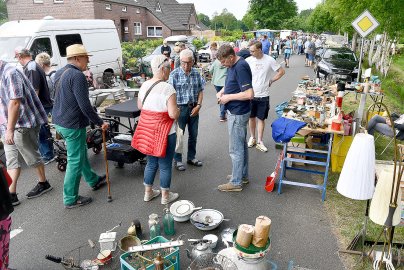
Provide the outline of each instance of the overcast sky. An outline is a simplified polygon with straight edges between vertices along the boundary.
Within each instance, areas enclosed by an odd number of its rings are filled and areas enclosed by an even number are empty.
[[[211,19],[213,14],[216,10],[220,14],[225,7],[229,12],[234,14],[237,19],[241,20],[245,14],[247,10],[248,4],[248,0],[176,0],[180,3],[194,3],[197,13],[202,13],[208,15]],[[321,0],[295,0],[299,11],[307,9],[314,8],[317,4],[321,2]]]

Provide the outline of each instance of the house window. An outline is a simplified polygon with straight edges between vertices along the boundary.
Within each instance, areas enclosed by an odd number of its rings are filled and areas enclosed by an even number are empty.
[[[135,22],[134,25],[134,35],[142,35],[141,27],[141,23],[139,22]]]
[[[154,26],[148,26],[147,29],[147,36],[150,37],[160,37],[164,36],[162,34],[162,27]]]
[[[140,9],[137,9],[136,12],[138,15],[140,13]]]
[[[123,7],[122,8],[122,12],[127,12],[127,7],[125,6]]]
[[[33,0],[34,5],[35,4],[38,4],[43,3],[43,0]]]
[[[129,33],[129,27],[125,26],[124,29],[124,33]]]
[[[63,3],[65,1],[63,0],[54,0],[54,3],[57,3],[55,4],[59,3]]]
[[[105,4],[106,11],[107,10],[111,10],[111,4]]]
[[[161,7],[159,1],[156,6],[156,10],[157,12],[161,12]]]

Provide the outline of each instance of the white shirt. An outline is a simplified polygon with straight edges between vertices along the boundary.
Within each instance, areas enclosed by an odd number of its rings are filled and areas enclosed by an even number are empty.
[[[246,60],[250,67],[252,74],[252,85],[254,92],[254,97],[266,97],[270,95],[270,90],[269,83],[272,77],[272,73],[271,70],[275,72],[281,67],[271,56],[264,54],[262,58],[258,59],[253,56],[247,58]]]
[[[165,82],[161,82],[156,84],[150,92],[145,101],[143,105],[143,109],[156,112],[168,112],[168,108],[167,104],[168,100],[172,95],[176,93],[175,88],[170,84]],[[147,81],[142,84],[139,92],[138,97],[142,102],[145,95],[154,82]],[[169,133],[169,135],[173,134],[176,130],[176,122],[174,122]]]

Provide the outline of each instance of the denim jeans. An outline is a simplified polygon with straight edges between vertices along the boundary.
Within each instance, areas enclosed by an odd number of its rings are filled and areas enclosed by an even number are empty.
[[[56,126],[56,130],[62,135],[65,140],[67,152],[67,167],[64,179],[63,200],[65,205],[71,205],[77,201],[79,194],[80,179],[83,177],[86,183],[92,188],[98,181],[98,176],[92,169],[89,162],[87,154],[86,133],[86,128],[76,129],[72,129],[64,128],[60,126]]]
[[[375,130],[376,131],[384,135],[391,137],[393,137],[393,132],[392,128],[388,125],[386,123],[386,118],[383,117],[378,115],[374,115],[369,121],[368,126],[368,133],[372,135],[374,135]]]
[[[160,173],[160,185],[161,189],[169,189],[171,184],[172,168],[172,162],[174,154],[176,141],[176,134],[174,133],[168,136],[168,142],[166,151],[166,155],[164,158],[160,158],[152,156],[147,156],[147,164],[145,168],[144,175],[144,185],[148,186],[152,186],[154,182],[154,179],[158,169]]]
[[[177,134],[177,136],[183,136],[185,131],[185,127],[188,126],[188,145],[187,160],[191,160],[195,159],[196,153],[196,148],[198,132],[199,118],[199,114],[193,117],[190,116],[192,110],[189,106],[185,105],[180,105],[180,115],[177,121],[178,127],[176,132],[182,132],[181,134]],[[180,148],[179,146],[174,155],[174,160],[182,163],[182,152],[183,150],[180,142]]]
[[[248,178],[248,158],[247,135],[247,127],[249,119],[250,112],[242,115],[235,115],[227,111],[228,115],[228,121],[229,143],[229,152],[232,162],[232,178],[229,182],[235,186],[242,186],[242,178]]]
[[[223,118],[225,118],[225,111],[224,106],[223,104],[219,104],[220,114],[219,116]],[[214,85],[214,86],[216,90],[216,92],[219,92],[223,87],[224,86],[220,86]]]
[[[54,156],[54,149],[52,141],[48,139],[52,136],[50,132],[49,126],[47,123],[41,125],[39,133],[39,150],[42,157],[45,161],[48,160],[52,159]],[[45,111],[47,115],[52,111],[52,108],[45,108]]]

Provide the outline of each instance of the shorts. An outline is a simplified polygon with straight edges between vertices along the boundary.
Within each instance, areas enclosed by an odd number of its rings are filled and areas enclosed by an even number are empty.
[[[270,100],[269,96],[267,97],[256,97],[252,100],[252,104],[250,118],[253,118],[257,117],[258,119],[263,120],[267,119],[270,107]]]
[[[286,53],[285,52],[284,57],[285,60],[290,58],[290,53]]]
[[[314,55],[312,54],[308,54],[308,59],[309,61],[313,61],[314,59]]]
[[[14,145],[9,145],[4,143],[4,148],[6,159],[6,165],[8,169],[17,169],[21,167],[21,156],[27,165],[32,167],[36,167],[42,163],[41,156],[39,152],[38,147],[39,134],[40,126],[32,128],[19,128],[15,129],[14,136]]]

